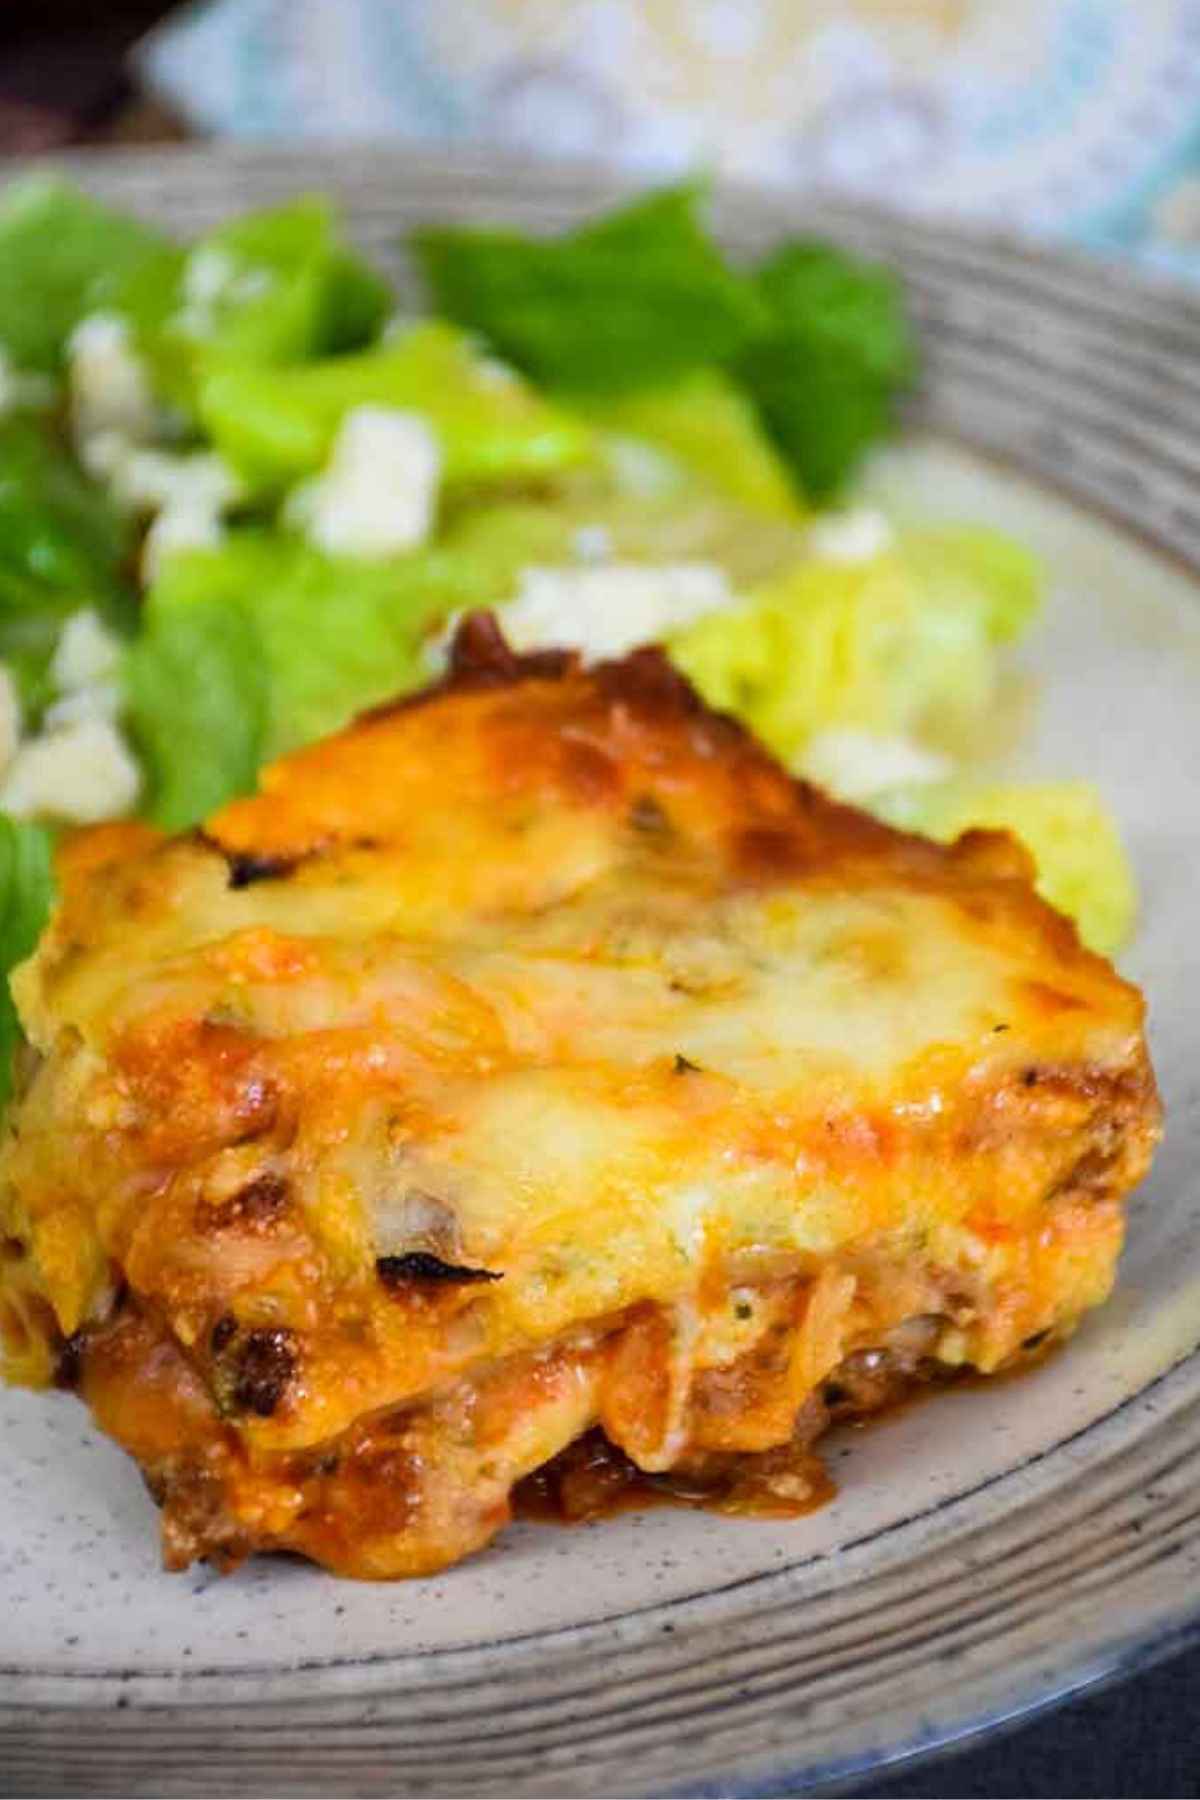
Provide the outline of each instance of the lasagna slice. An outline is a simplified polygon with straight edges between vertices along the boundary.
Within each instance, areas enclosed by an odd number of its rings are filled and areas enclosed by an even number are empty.
[[[406,1577],[440,1568],[487,1544],[531,1484],[577,1514],[627,1480],[726,1510],[804,1511],[824,1490],[812,1443],[831,1418],[869,1411],[916,1382],[966,1368],[990,1373],[1063,1336],[1109,1292],[1122,1239],[1122,1198],[1147,1168],[1160,1124],[1139,996],[1033,893],[1026,856],[1004,835],[971,834],[949,849],[892,831],[792,780],[731,721],[707,711],[655,650],[585,671],[569,654],[510,655],[489,618],[464,624],[445,683],[268,769],[258,792],[175,839],[130,826],[78,838],[63,860],[61,905],[40,947],[13,981],[30,1046],[0,1168],[0,1313],[10,1375],[76,1387],[101,1426],[136,1458],[158,1503],[169,1566],[286,1548],[352,1577]]]

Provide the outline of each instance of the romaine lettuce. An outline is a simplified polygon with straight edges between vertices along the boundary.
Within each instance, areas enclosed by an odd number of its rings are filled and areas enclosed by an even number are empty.
[[[131,630],[135,616],[134,599],[123,578],[123,564],[131,546],[128,523],[100,490],[93,486],[42,422],[26,415],[0,421],[0,658],[16,676],[27,716],[36,714],[48,694],[46,674],[62,623],[73,613],[90,604],[118,630]]]
[[[388,285],[343,241],[337,216],[329,200],[308,195],[271,210],[237,217],[194,246],[190,259],[193,269],[200,258],[217,259],[225,265],[224,279],[217,280],[211,301],[212,329],[209,335],[218,348],[251,360],[281,362],[356,349],[371,340],[394,304]]]
[[[227,800],[252,787],[263,756],[267,730],[268,678],[261,640],[249,612],[217,580],[203,580],[181,592],[169,587],[150,596],[143,631],[127,656],[125,675],[128,725],[147,775],[146,813],[166,830],[181,830],[196,823]],[[182,574],[193,559],[189,557],[171,565]]]
[[[942,604],[952,603],[957,592],[968,606],[982,600],[986,609],[990,636],[996,643],[1009,644],[1020,638],[1037,617],[1044,599],[1045,571],[1040,559],[1030,548],[996,528],[971,524],[952,524],[906,530],[902,539],[905,560],[924,591],[938,595]]]
[[[415,233],[414,247],[438,311],[484,338],[519,367],[551,387],[602,393],[662,384],[687,371],[731,360],[766,323],[765,308],[751,281],[728,267],[697,218],[698,189],[689,184],[656,192],[596,222],[550,241],[507,230],[438,227]]]
[[[717,369],[697,370],[669,384],[613,395],[587,397],[578,403],[588,417],[606,430],[661,447],[671,454],[694,478],[754,513],[794,519],[802,509],[798,491],[763,430],[754,406],[732,380]]]
[[[109,305],[132,323],[140,351],[149,363],[158,395],[190,416],[194,412],[197,386],[211,367],[290,364],[361,347],[372,338],[393,303],[386,284],[343,242],[335,212],[326,200],[302,197],[279,207],[234,218],[185,250],[176,247],[132,269],[114,288]]]
[[[782,247],[759,269],[758,285],[770,322],[747,348],[737,368],[785,459],[809,496],[822,501],[839,493],[868,447],[889,431],[895,395],[911,380],[916,366],[916,343],[906,319],[899,280],[893,273],[828,244],[800,241]]]
[[[130,603],[119,572],[130,547],[130,525],[102,491],[87,480],[69,454],[40,422],[23,415],[0,421],[0,566],[54,591],[67,590],[91,599],[108,598],[120,606]]]
[[[420,686],[428,677],[422,647],[432,625],[456,609],[487,603],[524,558],[515,545],[505,551],[503,526],[497,533],[378,561],[330,557],[295,539],[249,529],[232,532],[214,549],[178,552],[167,559],[147,601],[145,630],[129,656],[127,681],[131,730],[149,766],[152,818],[171,829],[194,823],[230,796],[251,786],[260,763],[338,729],[368,706]]]
[[[0,199],[0,345],[20,368],[53,370],[61,363],[69,333],[85,314],[112,306],[121,290],[142,270],[171,253],[170,240],[135,219],[107,208],[56,177],[37,176],[12,184]]]
[[[917,733],[931,718],[972,720],[986,710],[994,695],[996,671],[987,606],[981,596],[964,588],[927,588],[911,571],[902,553],[893,551],[860,565],[809,559],[761,588],[742,605],[698,622],[671,642],[671,655],[711,704],[739,715],[783,758],[793,759],[813,732],[846,726],[869,730],[884,736]]]
[[[1076,922],[1083,943],[1100,954],[1113,955],[1128,939],[1136,917],[1137,895],[1134,876],[1115,821],[1095,788],[1083,780],[1040,783],[978,783],[966,779],[892,792],[873,801],[870,809],[898,826],[947,842],[973,827],[1010,830],[1031,852],[1037,867],[1037,889],[1047,901]]]
[[[268,493],[315,471],[325,459],[342,418],[353,407],[372,405],[415,410],[426,418],[442,442],[445,482],[464,488],[542,479],[585,461],[592,451],[592,434],[584,422],[474,354],[466,338],[451,326],[434,321],[415,326],[396,341],[358,355],[326,359],[289,369],[251,368],[240,362],[217,365],[201,382],[198,395],[201,420],[218,448],[254,490]]]
[[[53,837],[43,826],[18,821],[0,814],[0,1105],[7,1103],[12,1087],[14,1054],[23,1037],[7,979],[15,966],[31,953],[50,914],[55,894],[52,861]]]

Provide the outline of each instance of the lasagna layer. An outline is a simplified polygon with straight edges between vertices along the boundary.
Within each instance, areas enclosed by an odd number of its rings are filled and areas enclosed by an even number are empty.
[[[485,1543],[509,1514],[513,1486],[594,1430],[653,1481],[727,1505],[808,1506],[820,1486],[809,1446],[831,1408],[868,1410],[892,1389],[863,1369],[995,1371],[1071,1326],[1109,1291],[1122,1239],[1122,1198],[1147,1168],[1159,1127],[1139,996],[1033,893],[1026,857],[1004,836],[973,834],[947,849],[895,832],[792,781],[730,721],[707,712],[655,651],[585,671],[565,654],[512,658],[486,618],[463,627],[446,684],[267,770],[260,790],[180,839],[122,827],[77,838],[64,857],[56,919],[13,985],[32,1048],[0,1160],[0,1327],[12,1376],[76,1381],[100,1422],[139,1459],[163,1505],[168,1561],[290,1547],[351,1575],[387,1576],[429,1571]]]

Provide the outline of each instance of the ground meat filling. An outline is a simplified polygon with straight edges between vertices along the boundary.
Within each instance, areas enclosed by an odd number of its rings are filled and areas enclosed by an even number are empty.
[[[573,1523],[658,1503],[682,1504],[726,1513],[784,1517],[802,1515],[825,1503],[837,1491],[813,1446],[833,1424],[860,1420],[900,1404],[922,1386],[956,1379],[957,1372],[930,1355],[946,1321],[930,1314],[912,1319],[888,1334],[889,1345],[855,1351],[801,1404],[789,1441],[761,1453],[685,1451],[674,1468],[658,1475],[642,1470],[597,1427],[588,1432],[520,1483],[513,1497],[517,1515]]]
[[[80,1387],[102,1426],[137,1456],[163,1515],[164,1559],[177,1569],[203,1557],[230,1569],[256,1550],[299,1550],[332,1568],[354,1573],[427,1572],[482,1546],[514,1515],[573,1522],[649,1505],[671,1503],[757,1516],[797,1516],[825,1502],[835,1490],[813,1446],[831,1424],[865,1417],[900,1402],[918,1386],[954,1375],[931,1354],[947,1321],[940,1314],[911,1318],[887,1332],[887,1342],[848,1354],[795,1410],[787,1439],[758,1452],[705,1448],[702,1428],[684,1441],[669,1468],[647,1473],[595,1423],[607,1367],[622,1338],[647,1323],[640,1313],[600,1338],[580,1338],[544,1352],[507,1359],[420,1404],[363,1419],[334,1442],[301,1451],[256,1453],[241,1427],[242,1420],[269,1419],[296,1373],[297,1350],[289,1332],[217,1327],[235,1379],[225,1401],[213,1396],[170,1335],[127,1303],[103,1328],[72,1341],[71,1357]],[[538,1446],[561,1444],[548,1459]]]

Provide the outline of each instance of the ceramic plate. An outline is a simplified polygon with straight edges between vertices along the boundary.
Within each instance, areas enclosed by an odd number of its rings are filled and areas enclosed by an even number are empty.
[[[905,274],[927,344],[927,378],[907,443],[881,459],[870,479],[900,507],[998,520],[1043,549],[1054,574],[1053,604],[1026,656],[1043,694],[1022,758],[1048,771],[1094,777],[1121,816],[1144,886],[1144,918],[1127,966],[1150,992],[1153,1044],[1171,1122],[1152,1180],[1136,1199],[1118,1293],[1061,1356],[1024,1378],[940,1396],[830,1446],[838,1498],[805,1520],[755,1523],[664,1509],[579,1529],[516,1527],[484,1555],[435,1579],[378,1588],[339,1582],[297,1562],[263,1561],[230,1578],[159,1571],[152,1511],[131,1463],[89,1429],[81,1407],[64,1397],[4,1393],[0,1407],[0,1787],[19,1793],[691,1794],[830,1785],[993,1724],[1174,1645],[1194,1627],[1200,1597],[1200,1129],[1200,498],[1200,306],[1095,264],[855,212],[817,209],[803,222],[895,263]],[[307,186],[340,194],[359,238],[404,280],[397,242],[416,219],[486,216],[555,227],[616,193],[605,177],[499,166],[494,158],[189,150],[77,165],[87,184],[186,233]],[[799,222],[781,201],[723,193],[718,224],[733,250],[756,250]]]

